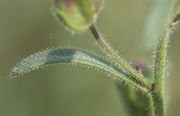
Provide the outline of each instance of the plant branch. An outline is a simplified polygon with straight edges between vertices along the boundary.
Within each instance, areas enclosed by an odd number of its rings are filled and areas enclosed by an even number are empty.
[[[116,53],[118,52],[115,52],[115,51],[106,41],[101,35],[98,31],[95,24],[93,23],[90,28],[90,30],[95,39],[100,47],[105,53],[116,61],[120,67],[124,68],[126,72],[127,71],[129,74],[129,76],[131,76],[136,84],[142,87],[142,88],[146,88],[147,91],[150,91],[151,87],[151,85],[150,81],[145,78],[144,77],[141,73],[138,72],[131,66],[122,58]]]
[[[156,50],[155,66],[154,79],[155,77],[154,82],[152,88],[153,88],[152,91],[152,96],[154,103],[154,111],[156,115],[157,116],[164,116],[164,110],[163,93],[163,88],[165,72],[165,68],[166,56],[166,52],[168,40],[166,39],[169,37],[164,37],[166,38],[161,38],[161,39]]]
[[[160,37],[159,43],[156,50],[155,64],[154,75],[154,80],[152,88],[152,93],[153,104],[155,116],[163,116],[165,115],[164,110],[164,97],[163,95],[164,81],[166,69],[166,62],[167,52],[168,42],[169,37],[172,33],[174,29],[178,23],[180,19],[180,14],[179,10],[176,10],[175,8],[175,12],[170,19],[170,23],[168,23],[167,28],[165,32],[161,38]],[[177,2],[177,5],[179,5],[179,2]]]

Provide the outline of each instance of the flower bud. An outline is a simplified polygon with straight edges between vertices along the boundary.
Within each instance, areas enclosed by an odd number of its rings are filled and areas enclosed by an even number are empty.
[[[63,22],[64,25],[71,29],[78,31],[82,31],[88,29],[92,23],[96,18],[96,16],[100,9],[100,7],[102,0],[56,0],[56,11],[55,9],[56,15],[61,22]]]

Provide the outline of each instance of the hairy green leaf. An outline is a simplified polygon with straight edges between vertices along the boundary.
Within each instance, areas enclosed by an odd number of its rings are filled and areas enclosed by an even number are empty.
[[[11,73],[10,72],[10,77],[13,78],[20,76],[34,70],[36,70],[42,67],[47,66],[51,64],[64,63],[68,63],[81,64],[86,65],[92,68],[101,70],[105,72],[118,78],[124,80],[127,84],[131,83],[131,85],[135,86],[140,89],[144,89],[137,83],[139,83],[138,80],[135,80],[126,74],[126,72],[122,70],[118,67],[102,57],[98,56],[83,50],[72,48],[52,48],[32,55],[22,60],[13,67]]]

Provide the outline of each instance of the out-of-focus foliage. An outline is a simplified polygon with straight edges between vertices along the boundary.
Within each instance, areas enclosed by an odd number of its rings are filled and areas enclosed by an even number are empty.
[[[157,43],[157,41],[161,35],[163,33],[169,19],[167,19],[167,17],[171,18],[171,12],[173,8],[175,3],[176,3],[176,0],[154,0],[153,2],[152,0],[151,6],[148,13],[147,14],[144,30],[142,44],[143,42],[143,47],[147,49],[147,50],[150,49],[152,50],[155,46]]]

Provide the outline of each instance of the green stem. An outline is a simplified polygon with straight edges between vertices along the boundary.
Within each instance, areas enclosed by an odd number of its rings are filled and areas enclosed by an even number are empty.
[[[165,115],[164,110],[164,103],[163,88],[165,74],[167,50],[168,45],[168,41],[169,37],[172,33],[178,23],[179,23],[180,19],[180,2],[177,0],[176,5],[175,3],[174,10],[172,12],[172,16],[170,18],[168,23],[167,24],[167,29],[163,35],[163,36],[159,41],[158,48],[157,46],[156,53],[155,63],[154,76],[154,80],[152,88],[152,93],[151,93],[153,101],[154,112],[155,116],[163,116]]]
[[[160,38],[159,43],[156,50],[155,64],[154,75],[154,81],[152,85],[152,91],[151,93],[153,102],[154,112],[155,116],[164,116],[165,114],[164,112],[165,108],[164,110],[163,88],[165,73],[166,65],[167,49],[168,45],[169,37],[172,33],[178,23],[180,19],[180,17],[179,10],[178,12],[174,14],[170,20],[170,22],[168,26],[167,24],[167,29],[163,35],[163,36],[164,37]]]
[[[146,91],[146,92],[150,91],[151,87],[151,82],[150,84],[149,80],[145,79],[143,75],[135,70],[132,66],[131,66],[122,58],[117,54],[118,53],[114,51],[114,50],[106,41],[101,35],[98,31],[95,24],[93,23],[90,28],[90,30],[95,39],[99,45],[102,49],[106,53],[117,62],[119,66],[125,69],[130,75],[136,84],[141,86],[141,90]]]
[[[161,38],[157,47],[156,52],[155,63],[154,76],[154,80],[152,88],[152,94],[153,104],[155,116],[164,116],[164,105],[163,92],[163,88],[165,73],[166,59],[168,43],[168,40],[171,30],[168,29],[168,32],[167,30],[165,35],[164,33],[165,36]]]

